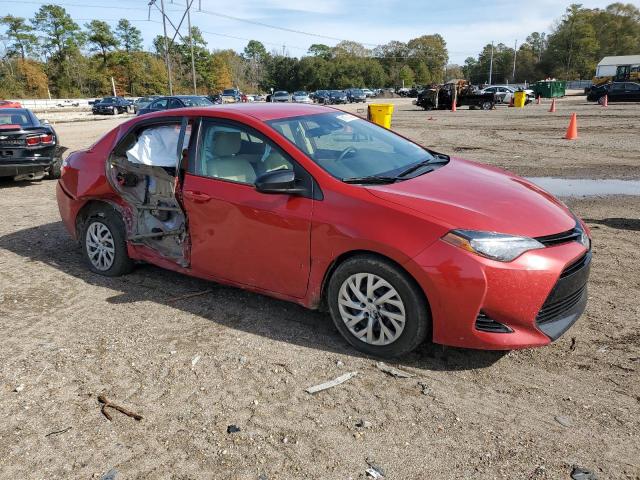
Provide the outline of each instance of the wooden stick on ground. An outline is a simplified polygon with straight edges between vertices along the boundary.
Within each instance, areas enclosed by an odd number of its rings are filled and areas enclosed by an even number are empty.
[[[101,408],[101,412],[107,419],[111,421],[112,419],[111,415],[106,411],[106,408],[109,407],[114,409],[138,421],[142,420],[144,418],[140,415],[125,409],[118,405],[112,403],[107,400],[105,396],[101,394],[98,397],[98,401],[102,404]]]

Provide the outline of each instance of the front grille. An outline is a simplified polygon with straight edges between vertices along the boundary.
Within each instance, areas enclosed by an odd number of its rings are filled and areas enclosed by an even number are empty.
[[[586,284],[579,289],[566,297],[557,300],[553,302],[545,302],[545,303],[539,312],[536,318],[538,324],[544,324],[552,321],[562,316],[578,304],[586,288]]]
[[[477,330],[492,333],[511,333],[512,331],[510,328],[494,320],[487,316],[484,312],[480,312],[476,319],[475,327]]]
[[[582,230],[577,225],[573,229],[563,232],[556,234],[539,237],[537,237],[534,239],[546,246],[553,246],[574,241],[579,241],[582,234]]]
[[[583,268],[590,262],[591,258],[591,254],[587,253],[580,258],[576,261],[564,269],[560,276],[561,279],[570,276],[579,271]]]
[[[574,308],[579,304],[585,294],[587,286],[587,282],[590,268],[591,253],[590,251],[564,269],[547,299],[538,313],[536,318],[537,324],[542,325],[560,319],[571,313]]]

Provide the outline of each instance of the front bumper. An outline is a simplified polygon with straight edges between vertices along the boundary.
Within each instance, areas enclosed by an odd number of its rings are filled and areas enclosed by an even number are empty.
[[[531,251],[508,263],[498,262],[475,255],[438,240],[405,266],[422,287],[429,301],[432,316],[433,342],[458,347],[497,350],[507,350],[547,345],[565,332],[579,317],[586,307],[587,295],[586,284],[589,274],[591,255],[580,243],[573,242]],[[504,327],[503,331],[487,329],[487,320]],[[579,268],[572,270],[580,261]]]

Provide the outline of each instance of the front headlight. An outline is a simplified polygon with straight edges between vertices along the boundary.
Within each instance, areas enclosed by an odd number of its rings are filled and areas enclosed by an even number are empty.
[[[545,248],[543,244],[532,238],[508,235],[499,233],[468,230],[452,230],[442,238],[446,242],[478,255],[502,262],[509,262],[515,259],[524,253],[531,250]]]

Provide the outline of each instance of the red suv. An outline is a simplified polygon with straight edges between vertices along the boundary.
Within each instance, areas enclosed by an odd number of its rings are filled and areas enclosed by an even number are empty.
[[[342,335],[357,349],[379,357],[406,354],[428,338],[437,343],[481,349],[512,349],[545,345],[562,335],[585,310],[591,253],[589,231],[562,203],[530,182],[502,171],[428,150],[392,132],[347,113],[321,106],[293,104],[237,104],[229,106],[181,109],[142,116],[123,123],[86,150],[73,153],[65,161],[57,195],[61,216],[71,235],[80,242],[89,269],[108,277],[125,274],[138,262],[146,262],[189,275],[244,288],[315,308],[326,307]]]

